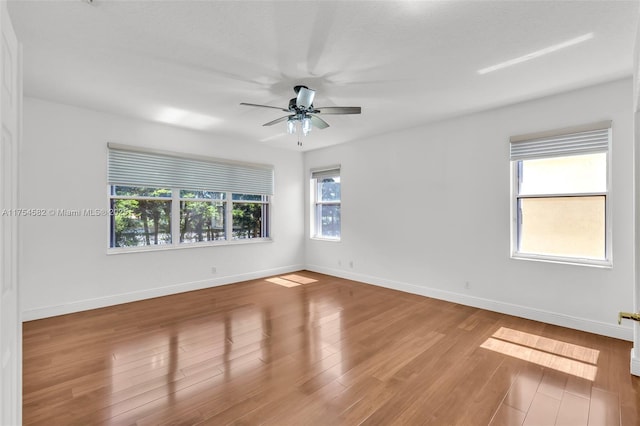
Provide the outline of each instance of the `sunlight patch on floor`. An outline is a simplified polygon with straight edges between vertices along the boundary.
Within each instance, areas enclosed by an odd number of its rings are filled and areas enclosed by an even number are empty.
[[[301,285],[317,282],[317,280],[299,275],[294,274],[284,275],[284,276],[268,278],[265,281],[276,284],[286,287],[295,287]]]
[[[482,348],[494,351],[542,366],[589,380],[594,382],[597,372],[597,362],[600,351],[512,329],[502,327],[481,345]]]
[[[290,275],[285,275],[281,277],[281,278],[301,284],[308,284],[313,283],[318,281],[318,280],[303,276],[295,274],[288,274]]]
[[[494,333],[492,337],[509,342],[537,349],[546,352],[552,353],[563,357],[585,362],[591,364],[597,364],[600,351],[585,347],[557,340],[504,327],[502,327]]]

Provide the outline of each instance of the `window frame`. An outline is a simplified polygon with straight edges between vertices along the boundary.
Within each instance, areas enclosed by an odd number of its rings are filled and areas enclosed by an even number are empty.
[[[342,195],[339,201],[332,200],[328,201],[319,200],[318,195],[318,177],[314,177],[314,174],[326,172],[335,172],[334,176],[340,178],[340,194],[342,194],[342,185],[341,166],[337,165],[338,166],[325,167],[318,169],[312,169],[310,172],[311,199],[310,214],[310,238],[316,240],[334,242],[340,242],[342,238],[342,208]],[[340,206],[340,237],[330,237],[319,234],[319,232],[322,228],[322,219],[321,208],[326,205]]]
[[[228,191],[211,191],[225,194],[224,200],[197,198],[192,199],[181,197],[181,190],[189,190],[184,188],[165,188],[171,190],[171,197],[127,196],[113,195],[112,187],[125,185],[107,185],[108,202],[111,207],[113,199],[141,199],[157,201],[171,201],[171,243],[166,244],[117,247],[111,247],[113,231],[112,226],[112,215],[108,215],[107,226],[108,230],[107,253],[113,254],[149,251],[157,251],[219,246],[239,244],[250,244],[272,241],[271,222],[272,196],[260,194],[252,194]],[[181,201],[217,202],[223,201],[225,214],[225,238],[220,240],[188,242],[180,242]],[[268,233],[266,237],[248,238],[233,238],[233,203],[232,198],[233,194],[252,195],[258,195],[262,196],[262,201],[243,200],[244,202],[261,203],[267,209],[266,219],[263,215],[262,229],[264,234],[265,228]]]
[[[167,189],[171,191],[171,197],[156,197],[145,195],[136,196],[124,195],[117,195],[114,190],[116,186],[126,186],[124,185],[107,185],[108,207],[107,212],[111,213],[107,215],[108,241],[108,250],[118,250],[126,248],[143,247],[156,247],[157,249],[166,248],[174,243],[174,237],[173,228],[174,224],[173,207],[173,197],[174,191],[169,188],[154,188],[157,189]],[[115,231],[113,226],[115,221],[114,216],[116,208],[113,203],[114,200],[133,200],[154,201],[169,202],[171,207],[170,226],[169,234],[171,238],[171,242],[166,244],[151,244],[147,246],[117,247],[111,247],[111,245],[115,239]]]
[[[229,240],[236,241],[254,240],[271,239],[271,226],[270,222],[271,218],[271,197],[267,195],[253,194],[249,194],[234,192],[226,195],[231,198],[226,202],[225,207],[227,210],[227,216],[231,232]],[[234,237],[233,234],[233,208],[234,204],[262,204],[262,210],[261,217],[262,221],[261,226],[261,235],[267,234],[267,237],[242,238]],[[234,200],[232,195],[251,195],[260,196],[261,200]]]
[[[112,214],[107,215],[106,225],[107,231],[107,253],[111,254],[144,251],[165,250],[237,244],[271,242],[273,234],[272,220],[275,189],[274,165],[252,163],[204,156],[108,142],[106,146],[107,154],[107,202],[110,209],[113,198],[122,198],[112,194],[112,186],[127,186],[147,188],[164,188],[172,191],[171,197],[161,198],[171,202],[171,244],[121,247],[112,247]],[[225,193],[225,240],[187,242],[180,242],[181,190]],[[267,207],[262,212],[261,235],[267,236],[252,238],[233,238],[233,194],[237,194],[262,197],[263,203]],[[143,199],[134,195],[131,199]]]
[[[209,241],[185,242],[178,240],[176,241],[180,244],[196,244],[220,242],[227,240],[228,232],[227,220],[229,216],[228,207],[228,199],[229,193],[222,191],[207,191],[210,192],[214,192],[224,194],[224,199],[188,198],[182,196],[181,194],[185,189],[180,190],[174,190],[173,194],[177,192],[177,201],[178,209],[177,216],[174,221],[174,214],[172,209],[172,224],[175,223],[178,225],[178,236],[180,239],[181,233],[181,229],[180,229],[182,217],[182,202],[198,202],[207,203],[211,205],[215,205],[215,203],[222,203],[225,216],[223,219],[225,238],[217,240]],[[172,203],[172,208],[173,208],[174,203]]]
[[[606,184],[605,191],[599,192],[576,192],[564,193],[523,195],[519,193],[520,186],[521,162],[541,158],[559,158],[579,154],[563,153],[541,157],[532,156],[527,158],[510,159],[511,219],[511,258],[516,259],[607,268],[611,268],[613,264],[612,243],[612,209],[611,192],[612,169],[611,165],[612,151],[612,129],[611,122],[603,122],[590,125],[514,137],[511,140],[528,138],[533,139],[537,136],[566,135],[578,133],[585,128],[608,126],[607,150],[595,150],[590,153],[606,153]],[[519,251],[519,247],[521,231],[521,213],[519,208],[521,199],[576,197],[588,197],[591,196],[604,196],[605,205],[604,210],[605,219],[604,259],[597,259],[574,256],[562,256],[539,253],[528,253]]]

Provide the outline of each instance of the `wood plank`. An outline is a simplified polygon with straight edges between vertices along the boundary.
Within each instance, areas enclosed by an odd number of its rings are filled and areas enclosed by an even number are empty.
[[[620,425],[620,414],[618,396],[617,394],[597,388],[593,388],[591,393],[592,397],[590,403],[588,426],[595,426]]]
[[[71,425],[102,424],[135,425],[305,424],[309,425],[410,424],[492,425],[548,422],[560,424],[583,424],[587,414],[590,424],[638,425],[640,379],[628,374],[630,343],[307,271],[273,277],[287,282],[290,288],[261,279],[24,323],[23,328],[23,421],[25,425]],[[589,367],[597,373],[592,381],[580,376]],[[558,363],[585,365],[578,368],[558,369]],[[498,344],[484,344],[491,338]]]
[[[578,396],[569,392],[565,392],[562,399],[556,421],[556,425],[561,426],[583,426],[588,424],[590,399]]]
[[[560,405],[560,401],[543,393],[538,392],[534,397],[523,423],[523,426],[555,425],[556,420]]]

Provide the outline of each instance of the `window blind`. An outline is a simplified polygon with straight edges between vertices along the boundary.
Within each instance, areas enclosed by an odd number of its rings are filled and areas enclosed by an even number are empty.
[[[178,154],[147,150],[110,143],[108,143],[108,184],[113,185],[119,185],[185,189],[243,193],[263,195],[274,195],[274,171],[272,166],[196,157]]]
[[[515,136],[510,139],[510,157],[512,161],[517,160],[568,155],[574,155],[608,151],[611,131],[611,120],[588,125],[520,136]]]
[[[326,178],[339,177],[340,175],[340,166],[336,166],[329,169],[313,170],[311,172],[311,178],[314,179],[321,179]]]

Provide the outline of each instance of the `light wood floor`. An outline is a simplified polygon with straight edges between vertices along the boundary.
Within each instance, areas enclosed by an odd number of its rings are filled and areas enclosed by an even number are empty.
[[[631,343],[304,271],[284,276],[258,280],[25,323],[24,328],[24,425],[63,425],[118,424],[235,425],[427,425],[640,425],[640,379],[628,374]]]

